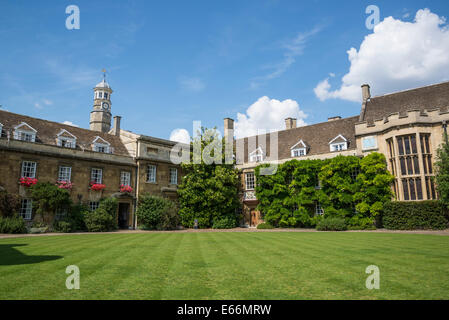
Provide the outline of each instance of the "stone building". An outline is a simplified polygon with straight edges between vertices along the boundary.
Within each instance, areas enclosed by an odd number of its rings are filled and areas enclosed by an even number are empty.
[[[444,130],[449,119],[449,82],[424,87],[371,98],[369,85],[362,85],[362,107],[359,115],[347,118],[333,117],[326,122],[300,127],[296,127],[296,119],[289,118],[285,119],[286,129],[275,133],[276,146],[272,148],[273,142],[268,135],[259,135],[235,140],[237,164],[241,178],[241,197],[243,217],[243,223],[248,226],[255,226],[261,222],[260,214],[257,210],[258,201],[255,192],[256,181],[253,169],[262,163],[281,163],[294,159],[322,159],[334,157],[338,155],[352,155],[361,157],[373,151],[382,153],[386,156],[389,170],[396,177],[393,189],[397,200],[406,201],[436,199],[437,197],[433,180],[436,151],[442,142]],[[232,141],[234,122],[227,117],[224,121],[225,136],[227,141]],[[316,214],[323,214],[323,209],[317,203]]]
[[[92,210],[98,208],[100,198],[115,197],[119,200],[118,221],[120,229],[134,228],[138,225],[135,213],[138,195],[145,192],[161,195],[175,199],[177,185],[180,179],[180,167],[169,163],[168,151],[175,143],[165,140],[131,133],[120,128],[121,116],[114,117],[114,124],[111,129],[111,101],[112,89],[104,79],[94,89],[94,103],[90,118],[90,130],[26,116],[0,110],[0,152],[2,161],[0,161],[0,186],[9,192],[21,195],[20,215],[29,222],[34,218],[33,205],[28,188],[19,183],[20,178],[24,177],[52,183],[70,182],[73,186],[69,189],[74,203],[84,203]],[[104,185],[104,190],[94,191],[91,184]],[[61,208],[56,214],[57,219],[63,216],[67,210]],[[124,192],[121,186],[128,186],[133,189]]]
[[[94,102],[90,117],[90,130],[3,111],[0,111],[0,187],[22,196],[20,214],[29,221],[33,216],[33,207],[28,190],[19,184],[19,179],[25,177],[52,182],[70,181],[73,185],[70,192],[74,201],[86,204],[94,210],[102,197],[115,197],[119,199],[119,224],[121,228],[136,228],[137,222],[135,212],[139,195],[146,193],[177,199],[177,188],[182,176],[181,167],[170,158],[175,153],[190,150],[190,146],[183,146],[179,152],[174,149],[177,143],[128,131],[121,128],[121,117],[115,115],[112,128],[111,96],[113,91],[104,78],[94,89]],[[349,118],[333,117],[322,123],[298,127],[294,118],[285,119],[285,129],[271,134],[234,139],[234,121],[228,117],[224,121],[224,135],[228,146],[235,146],[237,165],[241,178],[240,198],[242,203],[243,225],[253,227],[262,221],[257,208],[256,181],[253,169],[261,163],[281,163],[294,159],[324,159],[342,155],[362,156],[375,151],[386,155],[389,169],[396,178],[392,187],[397,200],[406,201],[433,199],[437,197],[433,180],[436,151],[441,144],[449,117],[449,82],[438,84],[371,98],[369,85],[362,85],[362,105],[360,114]],[[91,187],[92,182],[105,185],[103,191],[94,191]],[[120,185],[131,186],[132,192],[120,192]],[[316,214],[323,214],[323,209],[317,203]],[[64,213],[63,208],[56,214],[61,217]]]

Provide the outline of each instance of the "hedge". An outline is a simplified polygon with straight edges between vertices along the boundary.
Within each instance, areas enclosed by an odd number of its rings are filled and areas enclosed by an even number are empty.
[[[430,201],[410,202],[391,202],[384,205],[383,224],[386,229],[401,230],[411,230],[434,229],[439,230],[448,228],[448,214],[441,202],[434,200],[428,200]]]

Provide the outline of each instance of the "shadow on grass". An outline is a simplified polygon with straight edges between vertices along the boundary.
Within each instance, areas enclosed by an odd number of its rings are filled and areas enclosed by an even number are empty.
[[[26,246],[26,244],[7,244],[5,245],[0,245],[0,266],[13,265],[33,264],[42,262],[55,260],[63,258],[62,256],[30,256],[26,255],[15,248],[15,247]]]

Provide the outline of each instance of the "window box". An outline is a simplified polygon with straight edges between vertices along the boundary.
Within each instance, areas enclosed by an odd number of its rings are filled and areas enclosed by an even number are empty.
[[[133,192],[133,188],[132,187],[128,185],[122,185],[124,184],[120,185],[120,192],[123,193],[131,193]]]
[[[71,191],[73,186],[73,184],[69,181],[57,181],[56,185],[61,189],[65,189]]]
[[[27,187],[31,187],[31,186],[36,184],[39,181],[35,178],[25,177],[21,177],[19,180],[19,184],[22,186]]]
[[[97,183],[93,181],[93,182],[90,183],[90,185],[89,189],[92,191],[101,191],[105,189],[107,187],[103,184]]]

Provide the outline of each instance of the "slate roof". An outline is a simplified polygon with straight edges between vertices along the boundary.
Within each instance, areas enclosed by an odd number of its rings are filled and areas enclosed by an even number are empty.
[[[278,131],[278,160],[291,158],[291,147],[298,143],[298,141],[303,140],[307,147],[307,156],[330,153],[330,149],[329,142],[335,138],[340,134],[346,138],[348,142],[348,150],[352,150],[356,149],[355,129],[355,125],[359,120],[359,116],[352,117],[319,123],[311,125],[299,127],[288,130]],[[258,141],[264,138],[260,135],[254,137],[237,139],[237,146],[243,139],[244,147],[244,163],[248,163],[248,154],[254,151],[260,145],[264,145]],[[265,137],[266,141],[266,146],[263,151],[268,157],[270,154],[270,138],[268,133]],[[256,143],[252,142],[251,146],[247,146],[249,140],[255,139]]]
[[[383,119],[393,113],[398,113],[403,116],[407,111],[416,110],[423,110],[440,109],[444,111],[448,110],[449,104],[449,82],[446,82],[437,84],[418,88],[370,98],[367,102],[364,115],[360,120],[371,123],[375,120]]]
[[[37,130],[36,143],[41,143],[49,145],[57,145],[57,135],[64,129],[76,137],[76,149],[81,150],[92,150],[92,143],[96,138],[98,136],[110,143],[110,145],[113,149],[112,153],[117,155],[130,156],[120,137],[109,134],[76,127],[56,122],[49,121],[0,110],[0,121],[3,125],[3,130],[2,137],[5,137],[8,130],[11,132],[11,140],[13,137],[14,126],[15,127],[23,122]]]

